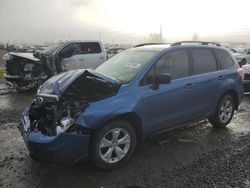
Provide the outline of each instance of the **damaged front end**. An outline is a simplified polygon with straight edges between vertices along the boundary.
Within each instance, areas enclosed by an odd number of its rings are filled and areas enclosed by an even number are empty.
[[[32,157],[43,162],[59,164],[70,164],[74,163],[88,155],[89,139],[92,133],[92,130],[88,129],[83,125],[76,124],[77,120],[84,115],[84,111],[93,102],[115,95],[118,90],[119,85],[116,81],[109,78],[104,79],[91,70],[76,70],[74,71],[66,72],[51,78],[40,87],[37,94],[37,98],[33,101],[29,109],[25,110],[22,115],[22,121],[20,129]]]
[[[45,64],[38,59],[34,57],[32,53],[21,53],[9,52],[3,56],[3,58],[6,62],[6,72],[4,76],[6,81],[7,85],[11,86],[15,88],[19,91],[26,90],[37,87],[45,81],[48,77],[48,75],[46,71]]]

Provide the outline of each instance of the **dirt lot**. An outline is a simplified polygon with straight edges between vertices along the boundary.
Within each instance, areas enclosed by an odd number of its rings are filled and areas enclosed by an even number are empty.
[[[145,143],[137,146],[136,151],[127,165],[112,171],[99,171],[92,167],[89,163],[85,162],[76,165],[70,168],[54,168],[42,165],[31,159],[17,128],[18,119],[21,110],[29,104],[34,96],[34,93],[18,94],[11,90],[6,89],[3,81],[0,81],[0,170],[0,187],[85,187],[122,188],[161,187],[250,187],[250,95],[246,95],[242,104],[239,110],[234,117],[233,121],[227,129],[215,129],[209,123],[204,122],[152,137],[147,139]]]

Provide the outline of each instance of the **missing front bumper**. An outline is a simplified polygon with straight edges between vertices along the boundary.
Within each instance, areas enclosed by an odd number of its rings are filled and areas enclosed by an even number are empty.
[[[24,112],[22,116],[22,121],[19,125],[19,129],[26,145],[30,153],[31,157],[40,162],[52,165],[63,166],[69,166],[76,163],[81,160],[86,159],[88,156],[89,145],[90,139],[90,135],[86,135],[67,133],[62,133],[57,136],[48,136],[44,135],[39,132],[29,132],[29,120],[27,116],[27,112],[28,111]]]

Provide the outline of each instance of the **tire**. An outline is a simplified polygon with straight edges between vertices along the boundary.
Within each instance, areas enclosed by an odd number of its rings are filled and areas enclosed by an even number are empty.
[[[235,107],[235,103],[234,98],[230,95],[226,95],[222,97],[218,103],[215,113],[213,117],[209,118],[209,122],[216,127],[223,128],[227,126],[230,122],[234,114]]]
[[[124,164],[129,158],[135,150],[136,142],[136,134],[134,129],[130,123],[126,121],[122,120],[116,120],[107,124],[102,128],[95,133],[91,141],[90,150],[90,162],[96,167],[100,169],[113,169],[118,167]]]

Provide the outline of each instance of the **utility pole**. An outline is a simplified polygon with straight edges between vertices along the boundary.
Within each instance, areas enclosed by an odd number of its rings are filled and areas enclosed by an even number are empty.
[[[101,32],[99,30],[99,39],[101,42]]]
[[[160,24],[160,43],[162,43],[162,24]]]

